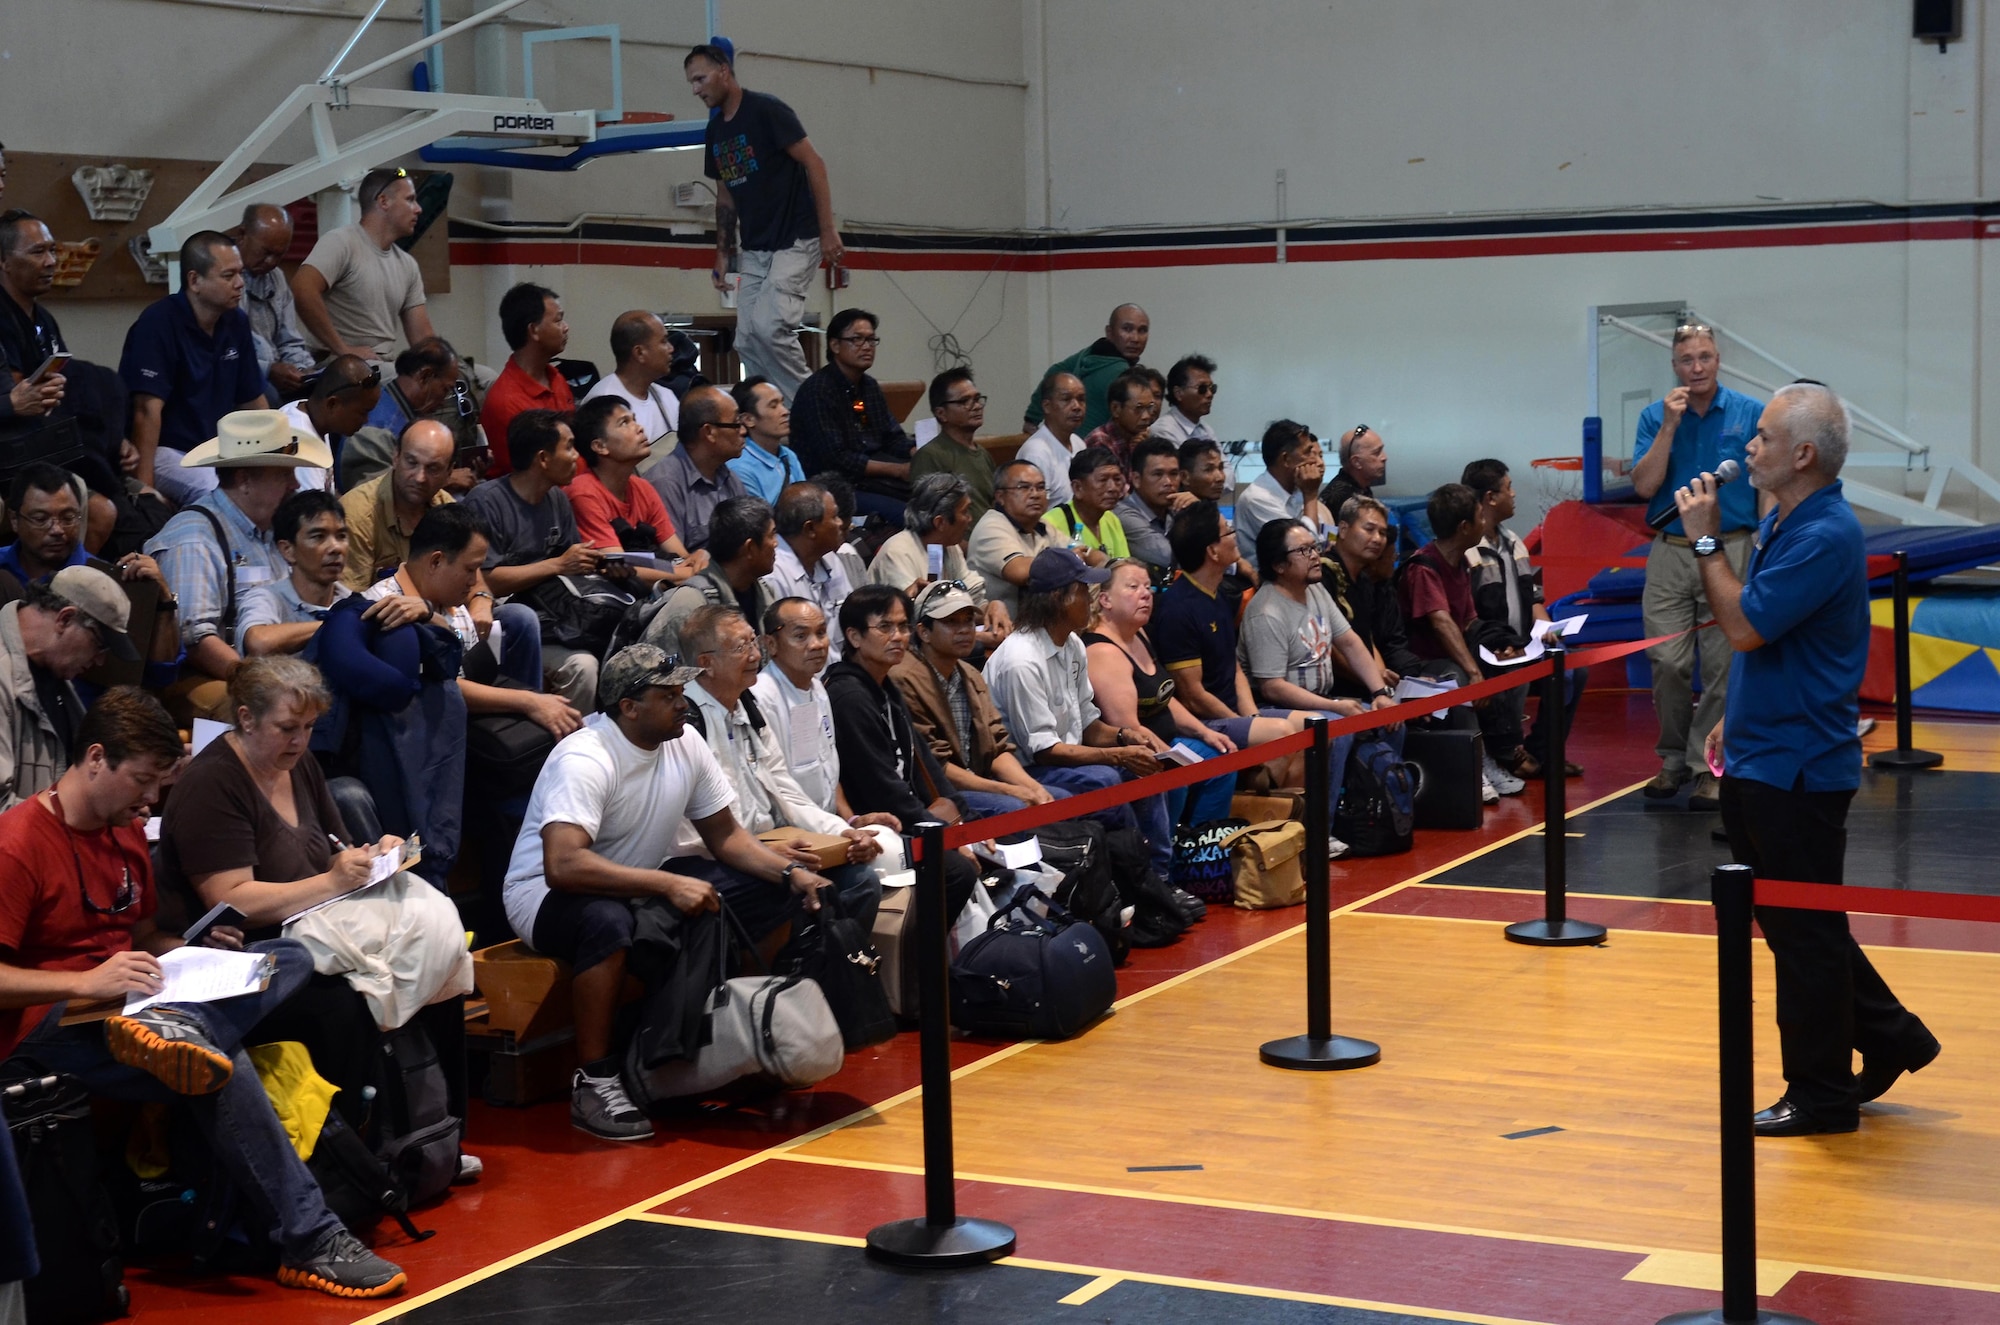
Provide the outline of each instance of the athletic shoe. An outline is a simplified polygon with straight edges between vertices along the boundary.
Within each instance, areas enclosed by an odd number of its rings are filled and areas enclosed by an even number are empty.
[[[1713,812],[1719,810],[1719,787],[1716,779],[1712,774],[1705,772],[1697,777],[1687,802],[1689,810],[1700,812]]]
[[[483,1173],[483,1162],[479,1157],[462,1152],[459,1157],[457,1172],[452,1181],[452,1185],[467,1185],[477,1182]]]
[[[1872,717],[1861,717],[1857,723],[1857,737],[1866,737],[1877,727],[1877,720]]]
[[[401,1291],[407,1280],[402,1268],[374,1254],[343,1226],[337,1226],[322,1236],[310,1255],[301,1262],[283,1264],[278,1272],[278,1282],[289,1287],[310,1289],[338,1297],[358,1299],[384,1297]]]
[[[1328,856],[1329,860],[1337,859],[1347,854],[1351,849],[1350,845],[1328,834]]]
[[[213,1094],[224,1087],[233,1075],[232,1058],[218,1049],[194,1020],[170,1008],[155,1006],[131,1016],[114,1016],[105,1023],[106,1045],[112,1057],[121,1064],[150,1073],[176,1094],[194,1096]]]
[[[1499,795],[1508,796],[1517,795],[1524,790],[1525,782],[1502,768],[1490,754],[1483,756],[1482,771],[1486,780]]]
[[[1693,778],[1692,770],[1684,768],[1676,770],[1664,767],[1643,787],[1642,794],[1647,799],[1669,799],[1677,795],[1680,788]]]
[[[1492,783],[1482,772],[1481,787],[1481,802],[1486,805],[1496,804],[1500,798],[1499,793]]]
[[[614,1141],[632,1141],[650,1139],[655,1131],[642,1111],[633,1104],[626,1092],[619,1076],[591,1077],[579,1069],[573,1078],[572,1101],[572,1126],[599,1138]]]

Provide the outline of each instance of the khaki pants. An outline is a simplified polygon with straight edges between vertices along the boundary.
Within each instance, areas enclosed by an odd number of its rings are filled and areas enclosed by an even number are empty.
[[[785,250],[774,252],[744,250],[737,259],[742,280],[738,296],[735,346],[746,376],[767,376],[789,402],[810,372],[796,330],[804,321],[811,282],[820,264],[818,239],[798,240]]]
[[[1719,629],[1709,629],[1692,636],[1681,634],[1711,616],[1693,550],[1658,535],[1649,550],[1643,604],[1644,628],[1647,637],[1673,633],[1677,638],[1647,650],[1660,731],[1656,749],[1664,768],[1672,772],[1705,770],[1704,742],[1723,714],[1732,651]],[[1749,530],[1727,534],[1721,552],[1740,579],[1744,575],[1752,543]],[[1691,679],[1698,653],[1704,690],[1698,707],[1693,704]]]

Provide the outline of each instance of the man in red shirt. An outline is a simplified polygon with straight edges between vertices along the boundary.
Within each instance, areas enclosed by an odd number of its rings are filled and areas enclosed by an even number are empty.
[[[1464,686],[1486,679],[1475,651],[1479,643],[1481,622],[1474,600],[1465,554],[1483,538],[1479,499],[1468,486],[1448,483],[1433,491],[1426,507],[1434,538],[1411,556],[1398,574],[1397,587],[1411,651],[1426,662],[1426,674],[1457,679]],[[1521,724],[1526,684],[1476,704],[1476,711],[1485,746],[1483,771],[1488,784],[1500,795],[1518,794],[1526,784],[1501,766],[1523,753]],[[1495,658],[1519,656],[1521,649],[1510,641],[1492,649]]]
[[[492,460],[485,474],[488,479],[507,475],[512,468],[506,445],[508,425],[517,414],[534,408],[568,414],[575,409],[573,394],[554,360],[566,348],[569,331],[559,298],[554,291],[533,283],[521,283],[509,289],[500,302],[499,315],[503,335],[513,354],[486,395],[480,419],[492,450]]]
[[[642,583],[678,585],[708,564],[705,550],[690,557],[681,541],[661,496],[651,484],[635,476],[651,453],[651,443],[626,398],[609,394],[586,400],[574,418],[574,445],[586,465],[566,487],[581,539],[599,549],[651,552],[660,558],[657,568],[636,567],[635,572]]]
[[[352,1298],[387,1296],[403,1288],[404,1272],[368,1251],[328,1208],[319,1187],[294,1150],[241,1044],[253,1027],[312,977],[312,958],[302,944],[282,939],[253,945],[267,960],[268,984],[260,991],[207,1002],[158,1003],[104,1020],[60,1024],[68,1005],[161,994],[168,974],[160,958],[184,946],[180,938],[160,931],[144,819],[184,751],[174,724],[155,697],[122,686],[102,695],[80,723],[71,764],[54,786],[0,816],[0,1054],[18,1055],[31,1070],[74,1076],[96,1095],[132,1100],[186,1099],[224,1171],[261,1215],[281,1250],[280,1283]],[[243,948],[240,932],[216,926],[203,942],[217,948]]]

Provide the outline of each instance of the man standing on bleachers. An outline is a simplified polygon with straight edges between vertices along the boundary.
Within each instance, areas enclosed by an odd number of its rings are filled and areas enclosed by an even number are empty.
[[[1718,784],[1706,770],[1703,749],[1709,732],[1724,714],[1731,653],[1708,633],[1698,640],[1684,632],[1712,616],[1697,563],[1678,517],[1656,534],[1648,553],[1643,607],[1646,636],[1673,635],[1673,640],[1648,650],[1660,733],[1655,747],[1662,767],[1642,792],[1649,799],[1669,799],[1690,779],[1696,781],[1688,802],[1690,810],[1718,810]],[[1641,413],[1634,442],[1632,480],[1635,492],[1648,502],[1649,519],[1674,510],[1674,492],[1728,458],[1747,468],[1747,449],[1763,407],[1757,400],[1720,385],[1720,353],[1711,328],[1689,323],[1673,332],[1671,366],[1679,385]],[[1758,516],[1758,497],[1748,481],[1726,485],[1719,490],[1721,551],[1739,580],[1745,575]],[[1703,693],[1698,707],[1692,700],[1692,675],[1697,646],[1701,654]]]
[[[216,478],[197,467],[183,468],[181,460],[217,433],[218,420],[234,410],[263,410],[267,404],[265,379],[258,369],[251,325],[241,306],[244,291],[243,262],[235,244],[219,231],[200,231],[184,242],[179,255],[183,288],[144,309],[126,333],[119,372],[132,397],[130,440],[138,454],[136,478],[183,506],[216,486]]]
[[[727,290],[732,260],[738,273],[736,349],[746,376],[765,376],[790,400],[809,373],[796,331],[804,320],[809,286],[822,261],[837,268],[846,254],[836,227],[826,165],[810,142],[794,110],[773,96],[744,90],[735,77],[733,45],[714,36],[686,56],[683,70],[694,93],[711,112],[704,143],[704,174],[716,184],[716,254],[711,276],[717,290]]]
[[[360,221],[323,233],[292,278],[292,294],[309,342],[322,355],[349,354],[376,361],[391,359],[400,338],[413,345],[436,334],[428,313],[421,273],[415,258],[399,246],[416,231],[423,214],[410,173],[400,168],[380,168],[366,172],[356,193]]]

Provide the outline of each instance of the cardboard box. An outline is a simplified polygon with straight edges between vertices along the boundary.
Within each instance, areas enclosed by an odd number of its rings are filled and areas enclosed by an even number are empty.
[[[813,833],[794,827],[781,827],[758,834],[759,840],[774,846],[784,843],[799,842],[818,854],[817,870],[822,871],[847,864],[851,842],[847,838],[835,835]]]

